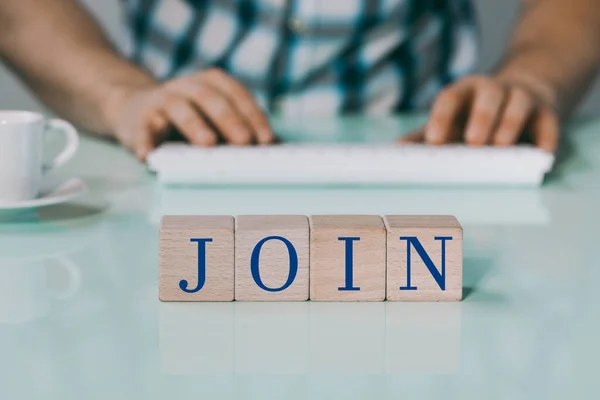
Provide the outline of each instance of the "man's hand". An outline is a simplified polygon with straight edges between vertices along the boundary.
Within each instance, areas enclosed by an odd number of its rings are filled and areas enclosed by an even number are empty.
[[[526,133],[538,147],[553,153],[557,148],[559,133],[559,120],[548,90],[538,85],[529,84],[501,77],[470,76],[443,90],[434,102],[428,121],[423,128],[400,139],[404,142],[423,142],[434,145],[464,141],[467,145],[478,146],[488,145],[507,146],[516,144]]]
[[[139,159],[144,160],[150,151],[164,139],[169,129],[173,128],[180,132],[190,143],[200,146],[213,146],[221,139],[234,145],[269,144],[275,139],[266,117],[249,92],[237,81],[219,69],[211,69],[188,76],[175,79],[162,84],[156,84],[141,88],[120,90],[110,99],[107,108],[107,120],[115,137],[125,146],[135,153]]]

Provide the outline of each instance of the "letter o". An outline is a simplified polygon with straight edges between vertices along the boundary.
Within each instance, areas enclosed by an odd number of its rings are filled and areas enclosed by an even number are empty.
[[[298,256],[294,247],[290,241],[283,237],[277,236],[270,236],[260,240],[253,250],[250,261],[251,274],[256,284],[262,289],[269,292],[280,292],[288,288],[292,284],[296,277],[298,269]],[[261,250],[264,244],[271,240],[278,240],[284,243],[287,247],[290,259],[289,273],[288,278],[284,285],[279,288],[268,288],[262,281],[259,270],[259,258]]]

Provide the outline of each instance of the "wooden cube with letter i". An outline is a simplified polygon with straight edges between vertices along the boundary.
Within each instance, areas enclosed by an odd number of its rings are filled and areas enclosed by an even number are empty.
[[[387,292],[386,299],[392,301],[460,301],[462,297],[462,281],[463,265],[462,242],[462,227],[454,216],[421,216],[397,215],[384,217],[387,234]]]
[[[385,228],[381,216],[371,215],[320,215],[310,217],[310,299],[314,301],[383,301],[385,297],[386,257],[386,241]]]

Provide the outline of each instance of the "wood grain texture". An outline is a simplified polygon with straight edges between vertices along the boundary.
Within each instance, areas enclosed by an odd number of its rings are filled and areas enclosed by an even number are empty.
[[[387,231],[387,292],[386,299],[392,301],[460,301],[462,297],[463,258],[462,245],[463,230],[460,224],[454,216],[396,216],[384,216],[384,220]],[[452,240],[445,240],[445,290],[441,289],[416,249],[411,244],[410,257],[411,278],[410,285],[417,290],[400,290],[400,286],[407,287],[407,272],[408,240],[400,240],[400,237],[416,237],[435,266],[437,271],[441,273],[442,263],[442,242],[434,237],[451,237]]]
[[[234,220],[232,216],[163,216],[159,233],[159,300],[164,301],[232,301],[234,297]],[[204,286],[197,293],[187,293],[181,289],[179,285],[181,280],[187,280],[189,289],[197,288],[198,278],[198,243],[190,242],[194,238],[211,238],[212,242],[206,244],[206,278]]]
[[[307,216],[298,215],[249,215],[236,217],[235,240],[235,300],[240,301],[308,301],[309,289],[309,229]],[[283,290],[274,292],[265,290],[259,286],[253,278],[251,270],[251,256],[257,245],[264,239],[272,236],[281,237],[287,239],[295,249],[298,259],[298,267],[296,275],[290,286]],[[264,286],[270,289],[278,289],[285,285],[290,275],[290,253],[285,243],[280,240],[268,240],[262,246],[259,258],[259,275]]]
[[[381,217],[369,215],[324,215],[310,217],[310,227],[311,231],[310,244],[310,299],[314,301],[383,301],[385,297],[386,263],[386,231]],[[361,290],[347,291],[338,289],[346,286],[346,241],[340,240],[340,237],[353,237],[361,239],[352,243],[353,249],[353,286]]]

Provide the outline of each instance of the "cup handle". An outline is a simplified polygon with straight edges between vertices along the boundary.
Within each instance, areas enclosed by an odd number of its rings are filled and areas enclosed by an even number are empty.
[[[77,131],[73,125],[61,119],[51,119],[47,121],[47,132],[53,130],[57,130],[62,132],[66,135],[67,141],[66,145],[62,152],[59,154],[51,161],[44,166],[44,172],[48,172],[61,166],[68,162],[76,153],[79,147],[79,136]]]
[[[68,288],[63,292],[57,293],[53,293],[54,298],[62,300],[69,298],[79,291],[82,281],[81,273],[78,265],[67,256],[59,256],[54,259],[68,272],[70,280]]]

